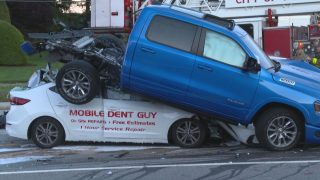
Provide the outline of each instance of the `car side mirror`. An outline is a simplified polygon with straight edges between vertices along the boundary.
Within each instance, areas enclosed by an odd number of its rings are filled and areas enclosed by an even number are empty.
[[[251,72],[257,73],[258,72],[261,70],[261,66],[256,59],[255,59],[251,57],[249,57],[247,63],[247,65],[245,69]]]

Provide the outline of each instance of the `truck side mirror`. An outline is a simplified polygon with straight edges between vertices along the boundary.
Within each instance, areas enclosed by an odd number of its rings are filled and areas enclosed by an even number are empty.
[[[246,70],[248,70],[248,71],[256,73],[260,71],[261,70],[261,66],[256,59],[255,59],[251,57],[249,57],[247,63]]]

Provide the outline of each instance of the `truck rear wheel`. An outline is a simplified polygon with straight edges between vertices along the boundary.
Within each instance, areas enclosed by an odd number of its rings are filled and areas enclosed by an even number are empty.
[[[90,64],[84,61],[80,60],[76,60],[68,63],[61,68],[58,73],[56,79],[56,86],[61,97],[67,101],[73,104],[84,104],[89,102],[97,95],[100,90],[100,78],[98,73],[96,69]]]
[[[198,147],[204,142],[206,133],[205,132],[205,128],[202,123],[197,120],[191,119],[182,119],[176,122],[175,122],[172,128],[172,139],[174,140],[175,144],[185,148],[194,148]]]
[[[284,151],[289,150],[295,147],[299,142],[302,135],[303,127],[303,122],[300,116],[297,115],[294,111],[284,108],[272,108],[263,113],[259,118],[256,124],[256,136],[260,144],[264,147],[269,150],[278,151]]]

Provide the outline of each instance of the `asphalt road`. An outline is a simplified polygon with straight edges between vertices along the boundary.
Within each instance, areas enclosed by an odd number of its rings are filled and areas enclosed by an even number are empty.
[[[135,179],[176,179],[209,179],[297,179],[319,179],[320,175],[320,146],[315,146],[310,148],[306,151],[302,151],[303,145],[291,151],[283,152],[271,152],[261,148],[250,147],[243,145],[231,147],[222,147],[216,144],[206,145],[200,148],[192,149],[185,149],[170,145],[158,144],[129,144],[123,143],[119,144],[115,143],[65,143],[60,147],[53,149],[40,149],[34,146],[32,142],[10,137],[6,135],[3,131],[0,131],[0,180],[13,179],[17,180],[40,179],[110,179],[128,180]],[[149,149],[131,150],[140,147]],[[116,151],[108,151],[108,150],[116,149]]]

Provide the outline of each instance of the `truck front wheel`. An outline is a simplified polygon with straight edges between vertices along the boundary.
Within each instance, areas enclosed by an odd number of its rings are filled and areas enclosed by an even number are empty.
[[[300,116],[299,116],[293,111],[289,109],[283,108],[273,108],[264,112],[259,118],[256,124],[256,136],[260,144],[264,147],[269,150],[278,151],[284,151],[289,150],[295,147],[299,142],[302,135],[303,127],[303,122]]]

